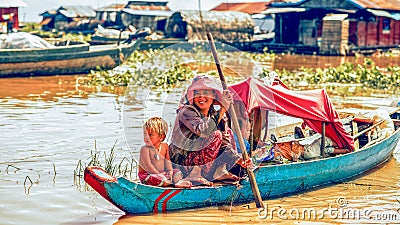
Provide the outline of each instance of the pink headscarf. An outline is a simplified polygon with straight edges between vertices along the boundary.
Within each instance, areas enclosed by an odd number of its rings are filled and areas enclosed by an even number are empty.
[[[182,97],[180,103],[182,104],[186,104],[184,103],[188,102],[193,105],[194,91],[197,90],[213,90],[216,95],[216,96],[215,100],[218,101],[221,99],[223,89],[220,81],[212,77],[205,75],[199,75],[194,78],[193,78],[192,82]],[[218,104],[217,102],[215,103]]]

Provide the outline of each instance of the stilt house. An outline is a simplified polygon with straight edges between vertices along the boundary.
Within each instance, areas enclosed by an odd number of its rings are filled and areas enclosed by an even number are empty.
[[[378,49],[398,48],[400,44],[400,0],[302,0],[294,3],[273,3],[262,13],[275,15],[275,36],[274,43],[267,46],[271,50],[278,49],[276,50],[323,54],[332,55],[343,55],[350,54],[357,51],[374,51]]]

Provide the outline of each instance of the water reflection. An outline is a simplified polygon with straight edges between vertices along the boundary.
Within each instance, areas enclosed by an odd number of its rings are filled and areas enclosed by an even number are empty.
[[[253,204],[247,205],[208,208],[157,215],[127,216],[93,191],[80,179],[74,179],[74,171],[80,159],[84,164],[88,162],[91,152],[96,147],[99,152],[108,152],[115,144],[117,159],[138,157],[135,153],[142,142],[141,128],[144,118],[155,115],[161,115],[172,125],[175,111],[181,93],[180,89],[168,94],[141,87],[130,87],[124,97],[125,88],[105,89],[86,89],[82,86],[77,86],[77,76],[54,76],[52,77],[18,78],[0,79],[0,130],[0,150],[2,157],[0,161],[0,216],[2,224],[36,224],[156,224],[160,223],[187,224],[251,224],[290,224],[313,223],[322,224],[363,223],[363,220],[347,220],[323,218],[317,221],[285,220],[278,217],[263,219],[258,218],[258,213]],[[337,199],[342,196],[348,200],[348,207],[358,209],[373,209],[379,212],[387,212],[399,208],[400,191],[400,156],[396,153],[390,161],[366,175],[346,182],[293,196],[263,201],[270,207],[291,209],[313,207],[317,209],[337,205]],[[379,104],[384,105],[399,98],[398,93],[382,92],[366,97],[369,91],[361,87],[342,89],[335,85],[326,88],[338,108],[358,107],[369,104],[371,108]],[[286,62],[287,67],[305,56],[295,59],[291,57],[290,64]]]

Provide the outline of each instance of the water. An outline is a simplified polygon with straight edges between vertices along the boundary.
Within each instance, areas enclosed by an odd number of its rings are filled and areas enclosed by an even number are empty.
[[[158,115],[162,106],[162,115],[171,125],[174,115],[174,110],[179,94],[166,95],[162,94],[149,96],[150,89],[131,89],[132,96],[124,99],[124,90],[117,89],[112,91],[84,90],[76,87],[76,76],[55,76],[53,77],[21,78],[0,79],[0,151],[2,156],[0,160],[0,224],[159,224],[163,223],[186,224],[267,224],[272,222],[276,224],[331,223],[358,223],[366,221],[356,219],[346,220],[326,215],[318,220],[308,219],[286,219],[275,214],[273,218],[268,217],[264,219],[259,218],[255,204],[184,211],[158,215],[136,216],[125,216],[123,212],[113,206],[85,185],[82,179],[75,178],[74,174],[79,160],[83,163],[88,163],[92,150],[96,147],[97,151],[109,151],[115,143],[116,153],[119,159],[137,157],[137,150],[142,142],[141,126],[144,118],[153,115]],[[335,208],[343,196],[347,201],[347,207],[359,211],[371,210],[382,219],[385,214],[390,220],[367,221],[391,223],[400,222],[400,215],[397,211],[400,207],[400,156],[396,154],[389,162],[369,173],[352,181],[318,189],[294,196],[265,201],[270,210],[280,208],[293,212],[309,208],[321,211],[327,208]],[[373,99],[384,100],[381,96]],[[124,132],[128,134],[125,141]]]

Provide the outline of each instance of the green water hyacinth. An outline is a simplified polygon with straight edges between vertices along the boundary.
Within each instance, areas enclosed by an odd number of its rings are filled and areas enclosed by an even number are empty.
[[[366,87],[377,89],[385,89],[392,90],[397,89],[400,82],[400,67],[396,66],[390,66],[386,68],[380,68],[370,59],[365,59],[363,65],[350,63],[345,63],[335,68],[334,67],[313,69],[307,68],[302,68],[298,71],[276,70],[276,72],[284,83],[291,87],[295,87],[321,84],[326,83],[358,84],[362,84]],[[260,76],[261,77],[265,77],[269,72],[266,68]]]
[[[146,51],[135,51],[126,62],[124,65],[109,71],[92,71],[88,76],[87,86],[125,86],[129,84],[138,85],[145,85],[150,87],[173,88],[182,82],[190,79],[198,73],[203,72],[198,70],[203,66],[210,68],[207,73],[215,73],[211,54],[196,46],[193,51],[189,51],[172,49],[153,49]],[[284,83],[293,88],[298,87],[314,86],[325,83],[360,84],[370,88],[395,90],[400,82],[400,67],[396,66],[390,66],[386,68],[379,68],[371,59],[366,58],[363,64],[357,64],[349,62],[336,67],[320,68],[313,69],[307,68],[301,68],[297,71],[279,70],[275,70],[279,77]],[[247,61],[243,59],[252,60],[261,64],[265,62],[273,62],[276,56],[272,53],[265,52],[262,54],[243,52],[222,53],[219,61],[228,60],[236,60],[237,65],[246,65]],[[263,67],[258,77],[264,78],[270,71],[267,67]],[[200,65],[199,67],[190,66],[185,62],[194,62]],[[230,74],[226,74],[228,78]]]
[[[198,72],[187,63],[191,62],[199,67],[203,66],[210,67],[213,69],[206,72],[210,73],[217,72],[211,70],[216,70],[212,56],[209,52],[204,51],[201,46],[197,46],[191,51],[187,51],[179,49],[151,49],[147,51],[135,51],[126,61],[124,65],[112,70],[106,71],[102,70],[92,71],[88,76],[88,80],[86,85],[93,86],[125,86],[129,84],[138,85],[145,85],[149,87],[155,87],[172,88],[181,82],[192,79]],[[246,64],[245,60],[250,61],[264,62],[273,60],[275,55],[271,53],[258,54],[254,53],[233,52],[225,53],[221,55],[220,61],[227,60],[235,61],[238,66],[242,63]]]

